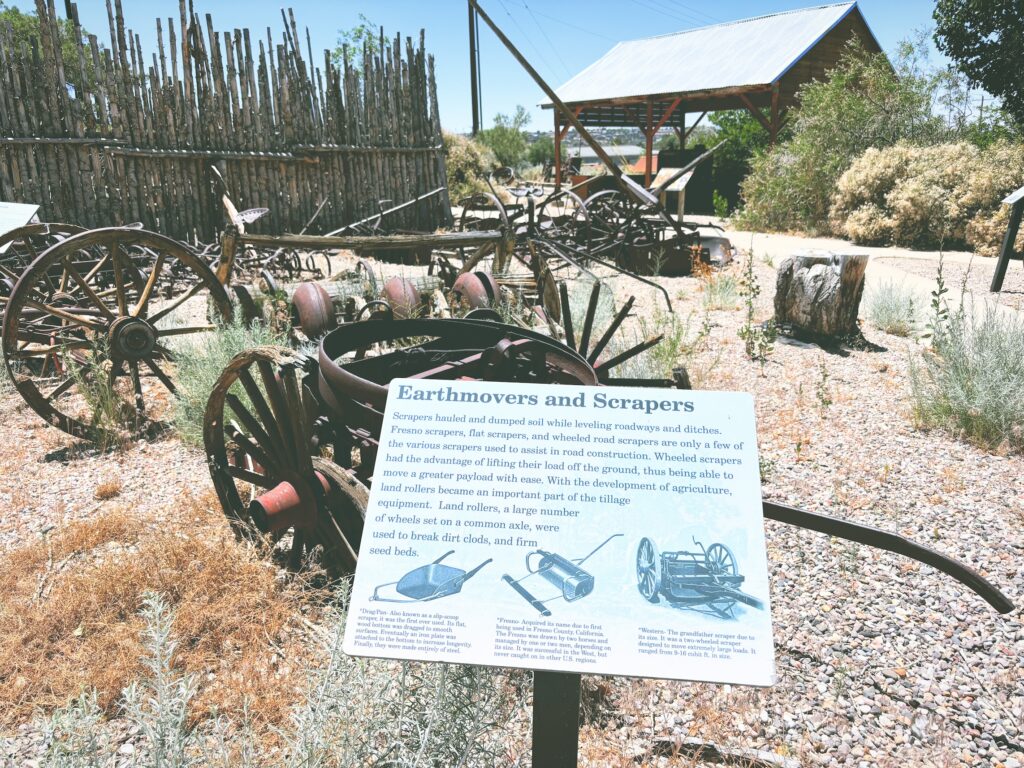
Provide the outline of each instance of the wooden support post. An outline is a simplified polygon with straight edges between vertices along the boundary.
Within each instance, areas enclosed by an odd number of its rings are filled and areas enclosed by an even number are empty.
[[[685,145],[685,139],[689,137],[691,133],[695,130],[702,121],[707,114],[707,110],[701,113],[701,114],[691,127],[685,131],[683,144]]]
[[[685,150],[686,139],[688,135],[686,128],[686,115],[684,110],[680,125],[675,128],[676,133],[679,141],[680,151]]]
[[[653,101],[649,98],[646,105],[645,148],[645,187],[650,187],[652,180],[652,173],[653,141],[655,133],[657,129],[653,124]]]
[[[774,146],[776,142],[779,128],[779,82],[772,83],[770,114],[770,145]]]
[[[562,168],[561,153],[562,135],[560,130],[559,115],[558,111],[553,109],[554,117],[554,161],[555,167],[554,174],[555,192],[561,191],[562,179]]]
[[[768,132],[771,133],[772,129],[770,122],[764,115],[760,109],[757,109],[745,94],[741,93],[737,95],[743,105]]]
[[[1014,246],[1024,213],[1024,195],[1021,198],[1012,203],[1009,225],[1002,246],[990,288],[990,292],[997,292],[1001,291],[1010,258],[1023,258],[1014,254]]]
[[[481,127],[479,97],[480,91],[478,81],[479,66],[478,61],[479,53],[477,46],[476,16],[474,6],[470,2],[468,6],[469,16],[469,36],[470,70],[471,103],[472,113],[472,136],[476,137]]]
[[[532,738],[532,764],[539,767],[552,768],[574,768],[578,765],[579,718],[581,687],[581,677],[577,674],[543,671],[534,671],[533,733]]]

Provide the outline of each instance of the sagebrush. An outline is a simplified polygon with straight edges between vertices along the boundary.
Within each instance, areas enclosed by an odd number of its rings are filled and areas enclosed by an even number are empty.
[[[889,334],[902,337],[910,336],[917,324],[919,308],[915,303],[914,293],[902,285],[893,281],[887,281],[870,290],[866,297],[867,318],[873,326]]]
[[[964,141],[923,147],[902,143],[882,149],[870,148],[854,161],[838,180],[830,214],[832,229],[860,245],[894,245],[918,248],[969,247],[984,255],[995,255],[1005,232],[1005,214],[1001,200],[1019,186],[1024,176],[1024,145],[1000,142],[981,149]],[[1019,239],[1024,246],[1024,232]]]
[[[284,334],[258,322],[247,324],[237,320],[208,334],[186,337],[175,348],[177,367],[174,424],[183,441],[199,447],[203,446],[203,427],[206,404],[217,380],[231,359],[240,352],[258,346],[286,344],[287,340]]]
[[[914,413],[921,426],[943,428],[958,436],[962,436],[990,450],[1017,451],[1024,449],[1024,400],[1019,396],[1024,389],[1024,321],[994,305],[988,305],[978,318],[973,312],[961,310],[947,313],[944,321],[934,332],[931,347],[911,367],[911,388]]]

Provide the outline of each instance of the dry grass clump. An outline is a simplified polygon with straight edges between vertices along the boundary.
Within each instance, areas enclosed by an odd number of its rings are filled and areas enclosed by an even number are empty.
[[[117,478],[101,481],[94,490],[94,498],[101,501],[108,500],[114,498],[120,494],[122,489],[122,482]]]
[[[830,214],[832,228],[861,245],[896,245],[923,248],[968,246],[985,255],[994,255],[1005,230],[1001,200],[1019,185],[1024,173],[1024,145],[1001,142],[982,149],[964,142],[921,147],[899,144],[883,149],[871,148],[862,154],[839,179]]]
[[[143,521],[121,508],[50,533],[43,541],[34,541],[0,558],[0,582],[5,586],[0,610],[0,723],[7,726],[26,719],[33,711],[61,707],[84,690],[95,690],[100,707],[110,707],[129,683],[143,672],[142,619],[138,613],[146,592],[160,593],[175,611],[178,642],[174,665],[200,682],[192,712],[197,715],[213,710],[239,713],[246,698],[250,717],[257,723],[275,723],[295,700],[295,687],[287,672],[302,644],[289,642],[287,626],[300,601],[299,588],[283,588],[275,578],[275,568],[235,541],[212,497],[186,498],[163,512],[157,521]]]

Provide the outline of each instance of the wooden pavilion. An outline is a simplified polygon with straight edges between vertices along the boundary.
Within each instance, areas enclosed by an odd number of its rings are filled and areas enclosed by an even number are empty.
[[[556,92],[586,127],[639,127],[646,137],[645,185],[650,186],[654,135],[664,127],[674,128],[682,144],[708,112],[747,109],[770,134],[774,143],[786,110],[796,102],[796,93],[802,84],[822,77],[837,64],[846,44],[855,36],[870,53],[882,50],[854,1],[774,14],[616,44],[609,52],[560,87]],[[556,109],[554,113],[556,185],[561,186],[561,145],[569,128]],[[687,129],[686,114],[700,114]]]

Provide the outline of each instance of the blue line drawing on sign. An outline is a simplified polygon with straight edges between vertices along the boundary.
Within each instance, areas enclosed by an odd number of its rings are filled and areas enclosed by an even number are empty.
[[[551,611],[544,603],[563,598],[569,603],[587,596],[593,591],[595,582],[593,575],[580,567],[583,563],[616,537],[622,537],[622,532],[610,536],[583,558],[571,560],[558,554],[541,549],[534,550],[527,554],[526,559],[527,574],[516,581],[506,573],[501,579],[507,583],[543,616],[551,616]],[[545,601],[539,600],[520,583],[533,575],[539,575],[560,590],[561,594]],[[530,558],[535,556],[539,558],[535,567]]]
[[[489,558],[469,571],[441,564],[443,560],[456,551],[450,550],[431,563],[414,569],[405,574],[400,580],[377,585],[370,599],[375,601],[405,603],[430,601],[459,593],[464,583],[494,559]],[[379,596],[380,589],[395,585],[395,592],[407,599]]]
[[[739,572],[736,559],[729,547],[718,542],[706,547],[694,537],[693,542],[701,551],[660,552],[652,539],[644,536],[638,546],[636,556],[637,587],[641,595],[651,603],[658,603],[663,596],[671,605],[715,614],[724,619],[736,619],[733,609],[737,602],[760,610],[764,609],[764,601],[739,590],[745,579]]]

